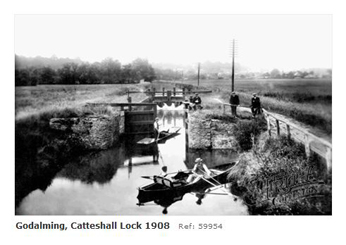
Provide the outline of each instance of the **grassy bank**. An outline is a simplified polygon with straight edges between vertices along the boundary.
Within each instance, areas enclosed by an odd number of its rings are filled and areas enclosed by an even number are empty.
[[[270,215],[330,215],[332,212],[332,177],[323,160],[316,155],[306,157],[305,153],[304,146],[282,136],[280,139],[265,139],[250,151],[241,155],[239,163],[232,171],[229,176],[233,183],[231,189],[232,193],[242,198],[248,207],[251,214]]]
[[[249,107],[251,99],[252,93],[256,93],[260,96],[263,108],[292,118],[298,121],[316,128],[329,135],[332,133],[332,84],[331,80],[313,79],[251,79],[246,80],[235,80],[235,89],[239,94],[241,106]],[[218,95],[223,102],[228,102],[231,89],[231,82],[227,80],[201,80],[200,85],[206,88],[213,90],[213,96]],[[207,99],[208,95],[203,96],[207,106],[209,106],[213,103]],[[196,85],[196,81],[185,81],[183,82],[192,85]]]
[[[120,85],[42,85],[30,87],[16,87],[15,92],[15,106],[16,120],[25,119],[25,118],[41,114],[50,113],[54,113],[54,111],[62,111],[66,109],[73,110],[80,110],[87,103],[110,103],[127,102],[127,96],[126,92],[129,90],[134,91],[145,91],[147,85],[134,85],[122,84]],[[132,98],[132,101],[140,101],[146,97],[144,93],[139,93],[137,94],[131,94]]]

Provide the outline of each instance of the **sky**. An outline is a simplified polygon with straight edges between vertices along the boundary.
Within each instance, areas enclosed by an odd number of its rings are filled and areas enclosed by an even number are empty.
[[[60,58],[78,58],[90,62],[101,61],[107,57],[111,57],[118,60],[122,63],[128,63],[137,58],[144,58],[153,63],[171,63],[189,65],[207,61],[231,62],[231,40],[236,39],[236,62],[254,71],[267,70],[276,68],[282,70],[291,70],[315,68],[332,68],[332,15],[15,15],[15,54],[30,57],[40,56],[49,57],[55,55]]]

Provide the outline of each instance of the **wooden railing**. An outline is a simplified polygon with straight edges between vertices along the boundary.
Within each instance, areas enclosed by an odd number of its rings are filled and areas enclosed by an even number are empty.
[[[263,114],[267,122],[267,129],[269,136],[276,135],[276,136],[285,135],[289,138],[293,139],[297,142],[304,144],[305,148],[306,155],[309,156],[313,152],[314,152],[324,158],[325,158],[328,169],[332,167],[332,144],[326,140],[318,137],[300,126],[279,117],[274,114],[263,109]],[[244,107],[238,107],[238,110],[250,112],[251,114],[251,109]],[[223,113],[226,114],[226,108],[232,104],[222,103],[223,107]]]
[[[213,91],[209,90],[190,90],[186,89],[178,90],[175,88],[174,88],[171,90],[167,90],[164,88],[161,89],[163,90],[156,90],[154,87],[153,90],[141,91],[127,91],[128,98],[130,98],[130,94],[137,93],[143,93],[150,94],[154,99],[154,97],[171,96],[184,97],[189,94],[202,93],[210,93]]]

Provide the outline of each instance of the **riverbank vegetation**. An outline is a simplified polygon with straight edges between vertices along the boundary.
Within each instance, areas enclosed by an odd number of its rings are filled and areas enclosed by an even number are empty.
[[[304,146],[284,137],[276,139],[270,138],[263,139],[251,150],[241,155],[239,163],[232,171],[229,176],[233,183],[231,189],[232,193],[242,198],[249,209],[250,214],[273,215],[330,215],[332,212],[332,182],[331,171],[327,169],[324,161],[314,154],[308,157],[305,154]]]

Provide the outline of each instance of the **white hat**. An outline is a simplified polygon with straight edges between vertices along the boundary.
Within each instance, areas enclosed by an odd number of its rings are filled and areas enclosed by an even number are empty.
[[[198,163],[203,161],[203,159],[199,158],[198,157],[195,161],[195,163]]]

